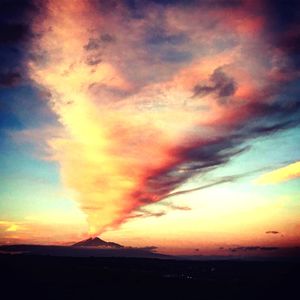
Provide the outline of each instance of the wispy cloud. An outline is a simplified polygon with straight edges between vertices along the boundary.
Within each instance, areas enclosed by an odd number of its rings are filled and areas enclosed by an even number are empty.
[[[244,246],[246,247],[242,246],[244,247],[238,247],[230,248],[228,249],[232,252],[244,251],[248,252],[246,251],[275,251],[281,248],[277,247],[270,247],[262,246],[264,247],[258,246]]]
[[[276,169],[270,172],[264,174],[257,178],[255,182],[258,184],[276,184],[287,181],[293,179],[299,178],[300,176],[300,162],[296,162],[286,166]]]

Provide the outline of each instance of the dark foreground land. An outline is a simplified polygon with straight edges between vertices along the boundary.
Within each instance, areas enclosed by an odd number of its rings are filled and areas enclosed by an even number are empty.
[[[285,261],[202,261],[170,260],[146,258],[63,257],[32,255],[19,255],[1,254],[0,258],[1,274],[1,295],[7,295],[3,299],[133,299],[254,299],[299,299],[300,291],[300,262]]]

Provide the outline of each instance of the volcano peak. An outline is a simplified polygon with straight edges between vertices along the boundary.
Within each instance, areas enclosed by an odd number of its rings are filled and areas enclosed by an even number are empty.
[[[79,247],[93,247],[110,248],[123,248],[123,246],[119,244],[112,242],[107,242],[98,237],[90,237],[89,239],[83,240],[72,245],[72,246]]]

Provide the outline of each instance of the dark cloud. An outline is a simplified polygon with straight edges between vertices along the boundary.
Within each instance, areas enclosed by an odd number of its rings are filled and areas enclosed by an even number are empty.
[[[224,97],[229,96],[234,94],[236,89],[236,84],[234,80],[230,77],[220,68],[217,68],[213,73],[211,77],[211,81],[215,84],[215,87],[218,92],[218,96],[220,97]]]
[[[188,211],[192,209],[188,206],[175,205],[171,204],[170,206],[169,204],[169,208],[170,208],[174,210]]]
[[[294,99],[289,99],[284,97],[275,101],[271,103],[265,102],[257,102],[247,105],[246,110],[247,111],[254,117],[258,116],[258,117],[266,115],[267,116],[274,117],[278,119],[283,117],[286,116],[292,115],[299,112],[300,110],[300,102],[294,95]]]
[[[145,217],[160,217],[165,215],[167,213],[163,211],[159,211],[161,212],[146,212]]]
[[[26,24],[15,24],[4,23],[0,24],[1,31],[0,32],[0,42],[1,44],[10,43],[15,43],[23,41],[28,35],[29,31],[29,26]]]
[[[178,5],[176,4],[189,5],[194,4],[197,2],[194,0],[188,0],[184,1],[180,0],[150,0],[150,2],[162,5]],[[130,2],[130,1],[131,0],[127,1]]]
[[[269,247],[253,246],[247,246],[245,247],[241,247],[229,248],[227,249],[231,251],[232,252],[236,252],[243,251],[247,252],[248,251],[275,251],[281,249],[277,247]]]
[[[104,84],[100,82],[101,83],[94,82],[89,85],[89,90],[95,95],[97,95],[97,97],[102,97],[104,98],[109,97],[114,99],[117,101],[122,100],[131,94],[130,93],[130,92],[126,90],[115,87],[112,87]]]
[[[191,146],[190,152],[186,150],[176,155],[181,155],[181,159],[182,163],[170,167],[160,171],[148,178],[147,183],[147,188],[144,192],[139,191],[135,192],[134,197],[138,198],[141,203],[149,204],[156,200],[152,197],[158,197],[162,199],[181,194],[207,188],[227,182],[231,182],[240,178],[240,175],[221,178],[215,180],[205,185],[193,189],[171,193],[174,189],[186,181],[191,177],[197,174],[205,173],[213,168],[225,163],[235,155],[244,151],[249,148],[234,149],[226,143],[220,141],[219,146],[211,147],[199,146],[199,148]]]
[[[216,68],[218,69],[215,69],[209,80],[211,84],[209,85],[198,84],[194,87],[193,92],[193,97],[202,97],[212,93],[214,93],[220,98],[222,98],[234,95],[235,91],[236,91],[237,85],[234,79],[228,76],[221,68]],[[224,100],[220,101],[223,102]]]
[[[253,127],[252,133],[258,135],[271,133],[278,132],[276,131],[287,129],[292,127],[298,124],[300,122],[296,121],[283,121],[285,122],[278,123],[274,125],[268,126],[262,126],[254,128]]]
[[[93,50],[97,50],[100,46],[99,40],[97,39],[90,38],[88,42],[84,47],[84,49],[88,51]]]
[[[225,251],[229,251],[238,255],[242,253],[244,254],[242,255],[254,255],[254,256],[259,254],[264,256],[275,257],[300,257],[300,247],[297,246],[293,247],[284,247],[264,246],[240,246],[236,247],[221,247],[218,249]]]
[[[143,17],[144,13],[143,10],[152,5],[157,5],[162,7],[165,6],[176,6],[174,5],[188,6],[195,5],[196,1],[194,0],[184,0],[186,1],[180,0],[124,0],[124,2],[127,8],[131,13],[133,17],[137,18],[139,17]]]
[[[136,212],[136,213],[127,217],[128,219],[135,218],[139,218],[156,217],[160,217],[166,215],[166,213],[165,211],[153,212],[150,211],[145,209],[146,208],[139,208]]]
[[[267,231],[264,233],[269,234],[279,234],[280,232],[279,231],[275,231],[271,230],[272,231]]]
[[[190,52],[186,51],[181,51],[173,49],[168,49],[164,51],[163,50],[160,56],[161,60],[165,62],[166,63],[181,63],[188,62],[192,60],[192,55]]]
[[[15,86],[21,82],[22,77],[20,73],[14,72],[9,72],[7,73],[0,73],[0,87],[10,87]]]
[[[298,55],[300,51],[300,34],[298,30],[295,30],[295,32],[290,32],[282,36],[278,41],[278,46],[283,50],[291,54]]]
[[[93,56],[89,56],[86,61],[87,66],[88,65],[92,65],[91,66],[100,64],[102,61],[101,57],[97,55],[96,56],[92,55]]]
[[[215,91],[215,87],[214,86],[210,86],[197,84],[194,88],[193,90],[194,94],[193,97],[202,97]]]
[[[103,33],[105,34],[102,34],[100,38],[102,42],[106,43],[110,43],[115,41],[115,37],[107,33]]]
[[[241,177],[239,176],[228,176],[220,179],[216,179],[212,182],[208,184],[203,185],[195,188],[184,190],[168,194],[165,198],[167,198],[183,194],[189,193],[191,192],[209,188],[214,186],[226,183],[233,182],[239,178]]]
[[[257,169],[257,170],[246,172],[245,173],[228,176],[226,176],[219,178],[215,178],[208,183],[191,189],[176,191],[178,192],[170,193],[163,198],[167,198],[172,197],[178,195],[189,193],[195,191],[206,189],[214,186],[223,184],[236,182],[238,180],[257,173],[260,172],[266,169]],[[188,210],[191,208],[187,207],[183,207],[182,210]],[[176,208],[179,209],[181,208]]]
[[[110,14],[115,12],[116,10],[120,5],[121,4],[120,1],[116,0],[98,0],[97,3],[98,8],[102,13],[106,14]]]
[[[155,205],[163,206],[167,209],[163,210],[157,211],[150,211],[144,207],[141,207],[136,210],[134,214],[129,216],[128,218],[137,218],[156,217],[160,217],[165,215],[170,211],[176,210],[187,211],[191,210],[191,208],[187,206],[177,205],[167,202],[159,202]],[[149,199],[144,199],[145,206],[151,202]]]
[[[191,61],[193,57],[192,51],[188,51],[186,47],[181,46],[186,45],[190,42],[190,37],[186,32],[182,31],[174,33],[170,33],[166,25],[167,22],[165,14],[161,14],[160,21],[156,22],[145,31],[144,36],[144,41],[145,49],[150,57],[154,62],[161,61],[162,64],[168,63],[173,64],[179,64]]]
[[[274,97],[274,93],[280,95],[286,91],[276,88],[274,91],[272,86],[268,92],[263,91],[261,95],[257,95],[257,99],[262,101],[251,102],[247,104],[237,105],[236,108],[241,112],[238,116],[241,120],[226,130],[227,134],[211,140],[197,140],[196,142],[183,144],[175,149],[171,154],[179,159],[176,163],[158,171],[147,179],[147,187],[143,192],[139,191],[135,192],[133,196],[140,199],[141,203],[149,204],[159,199],[163,199],[180,194],[208,188],[216,185],[234,181],[240,179],[243,174],[221,178],[217,178],[206,184],[199,186],[194,189],[172,193],[178,187],[194,176],[203,174],[219,166],[227,163],[234,157],[248,151],[250,147],[244,145],[252,139],[276,133],[276,132],[299,126],[300,122],[300,100],[293,96],[289,97],[288,92],[283,96],[279,96],[277,101],[266,101],[266,99]]]
[[[191,209],[189,206],[177,205],[170,202],[162,201],[157,203],[155,204],[161,206],[162,206],[166,208],[167,208],[167,212],[175,210],[188,211],[192,210]]]
[[[102,33],[99,38],[90,38],[87,43],[87,44],[82,47],[87,51],[88,51],[88,55],[86,60],[86,64],[89,65],[93,66],[97,65],[102,62],[102,56],[107,44],[114,42],[115,40],[114,36],[111,35],[107,33]]]
[[[94,50],[98,50],[103,44],[110,43],[115,41],[115,38],[111,35],[107,33],[103,33],[105,34],[101,34],[100,38],[96,39],[97,38],[90,38],[88,42],[84,47],[85,50],[89,51]]]
[[[149,246],[145,247],[138,248],[136,249],[140,249],[145,251],[148,251],[153,252],[151,251],[155,251],[159,248],[156,246]]]
[[[1,0],[0,3],[0,94],[0,135],[8,129],[18,130],[38,126],[42,123],[47,122],[51,122],[56,118],[52,115],[48,114],[48,107],[41,101],[41,97],[32,85],[30,87],[30,81],[28,78],[26,61],[29,55],[29,45],[33,36],[31,29],[31,23],[35,16],[40,11],[39,4],[39,0],[35,1],[29,0]]]
[[[26,76],[26,66],[24,66],[24,59],[26,56],[27,43],[31,40],[32,35],[30,28],[30,23],[34,14],[38,12],[38,8],[34,3],[34,1],[20,0],[2,0],[0,3],[0,62],[0,87],[16,87]]]
[[[183,7],[185,6],[189,7],[193,6],[200,7],[208,9],[230,8],[237,7],[241,6],[244,1],[242,0],[228,0],[224,1],[216,0],[147,0],[149,1],[143,0],[125,0],[125,2],[128,8],[134,10],[140,9],[141,6],[149,5],[150,4],[154,4],[162,6],[179,6]]]
[[[278,35],[289,30],[299,23],[300,15],[300,2],[297,0],[290,0],[286,1],[278,0],[266,0],[263,13],[267,17],[269,29],[268,27],[269,32],[274,32],[274,35]]]
[[[146,43],[149,44],[153,45],[162,46],[165,44],[170,45],[179,45],[187,42],[188,40],[188,36],[182,33],[178,34],[169,34],[165,32],[164,28],[151,28],[153,29],[149,30],[146,36]]]
[[[39,8],[34,4],[38,1],[26,0],[1,0],[0,4],[1,12],[0,16],[1,20],[10,20],[15,19],[22,20],[22,21],[27,19],[27,13],[33,11],[35,11]]]
[[[247,138],[249,139],[275,133],[279,131],[299,126],[300,122],[300,101],[296,98],[295,98],[290,101],[287,99],[281,99],[272,103],[254,103],[248,106],[244,109],[248,114],[249,120],[242,125],[240,127],[236,132],[235,138],[245,139]]]
[[[36,5],[34,1],[24,0],[2,0],[0,3],[0,44],[16,44],[25,41],[30,35],[30,23],[32,19],[32,15],[39,11],[38,5]]]
[[[282,51],[284,51],[289,57],[291,63],[290,68],[297,70],[300,66],[300,57],[299,53],[300,45],[300,1],[296,0],[283,1],[279,0],[267,0],[264,4],[264,9],[263,13],[266,18],[266,30],[268,34],[267,36],[271,43]]]

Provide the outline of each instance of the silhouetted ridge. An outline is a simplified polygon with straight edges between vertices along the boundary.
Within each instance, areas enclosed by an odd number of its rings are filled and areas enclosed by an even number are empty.
[[[119,248],[123,248],[123,246],[119,244],[112,242],[107,242],[97,237],[93,238],[91,238],[78,242],[74,244],[73,245],[73,246],[90,247],[95,247]]]

